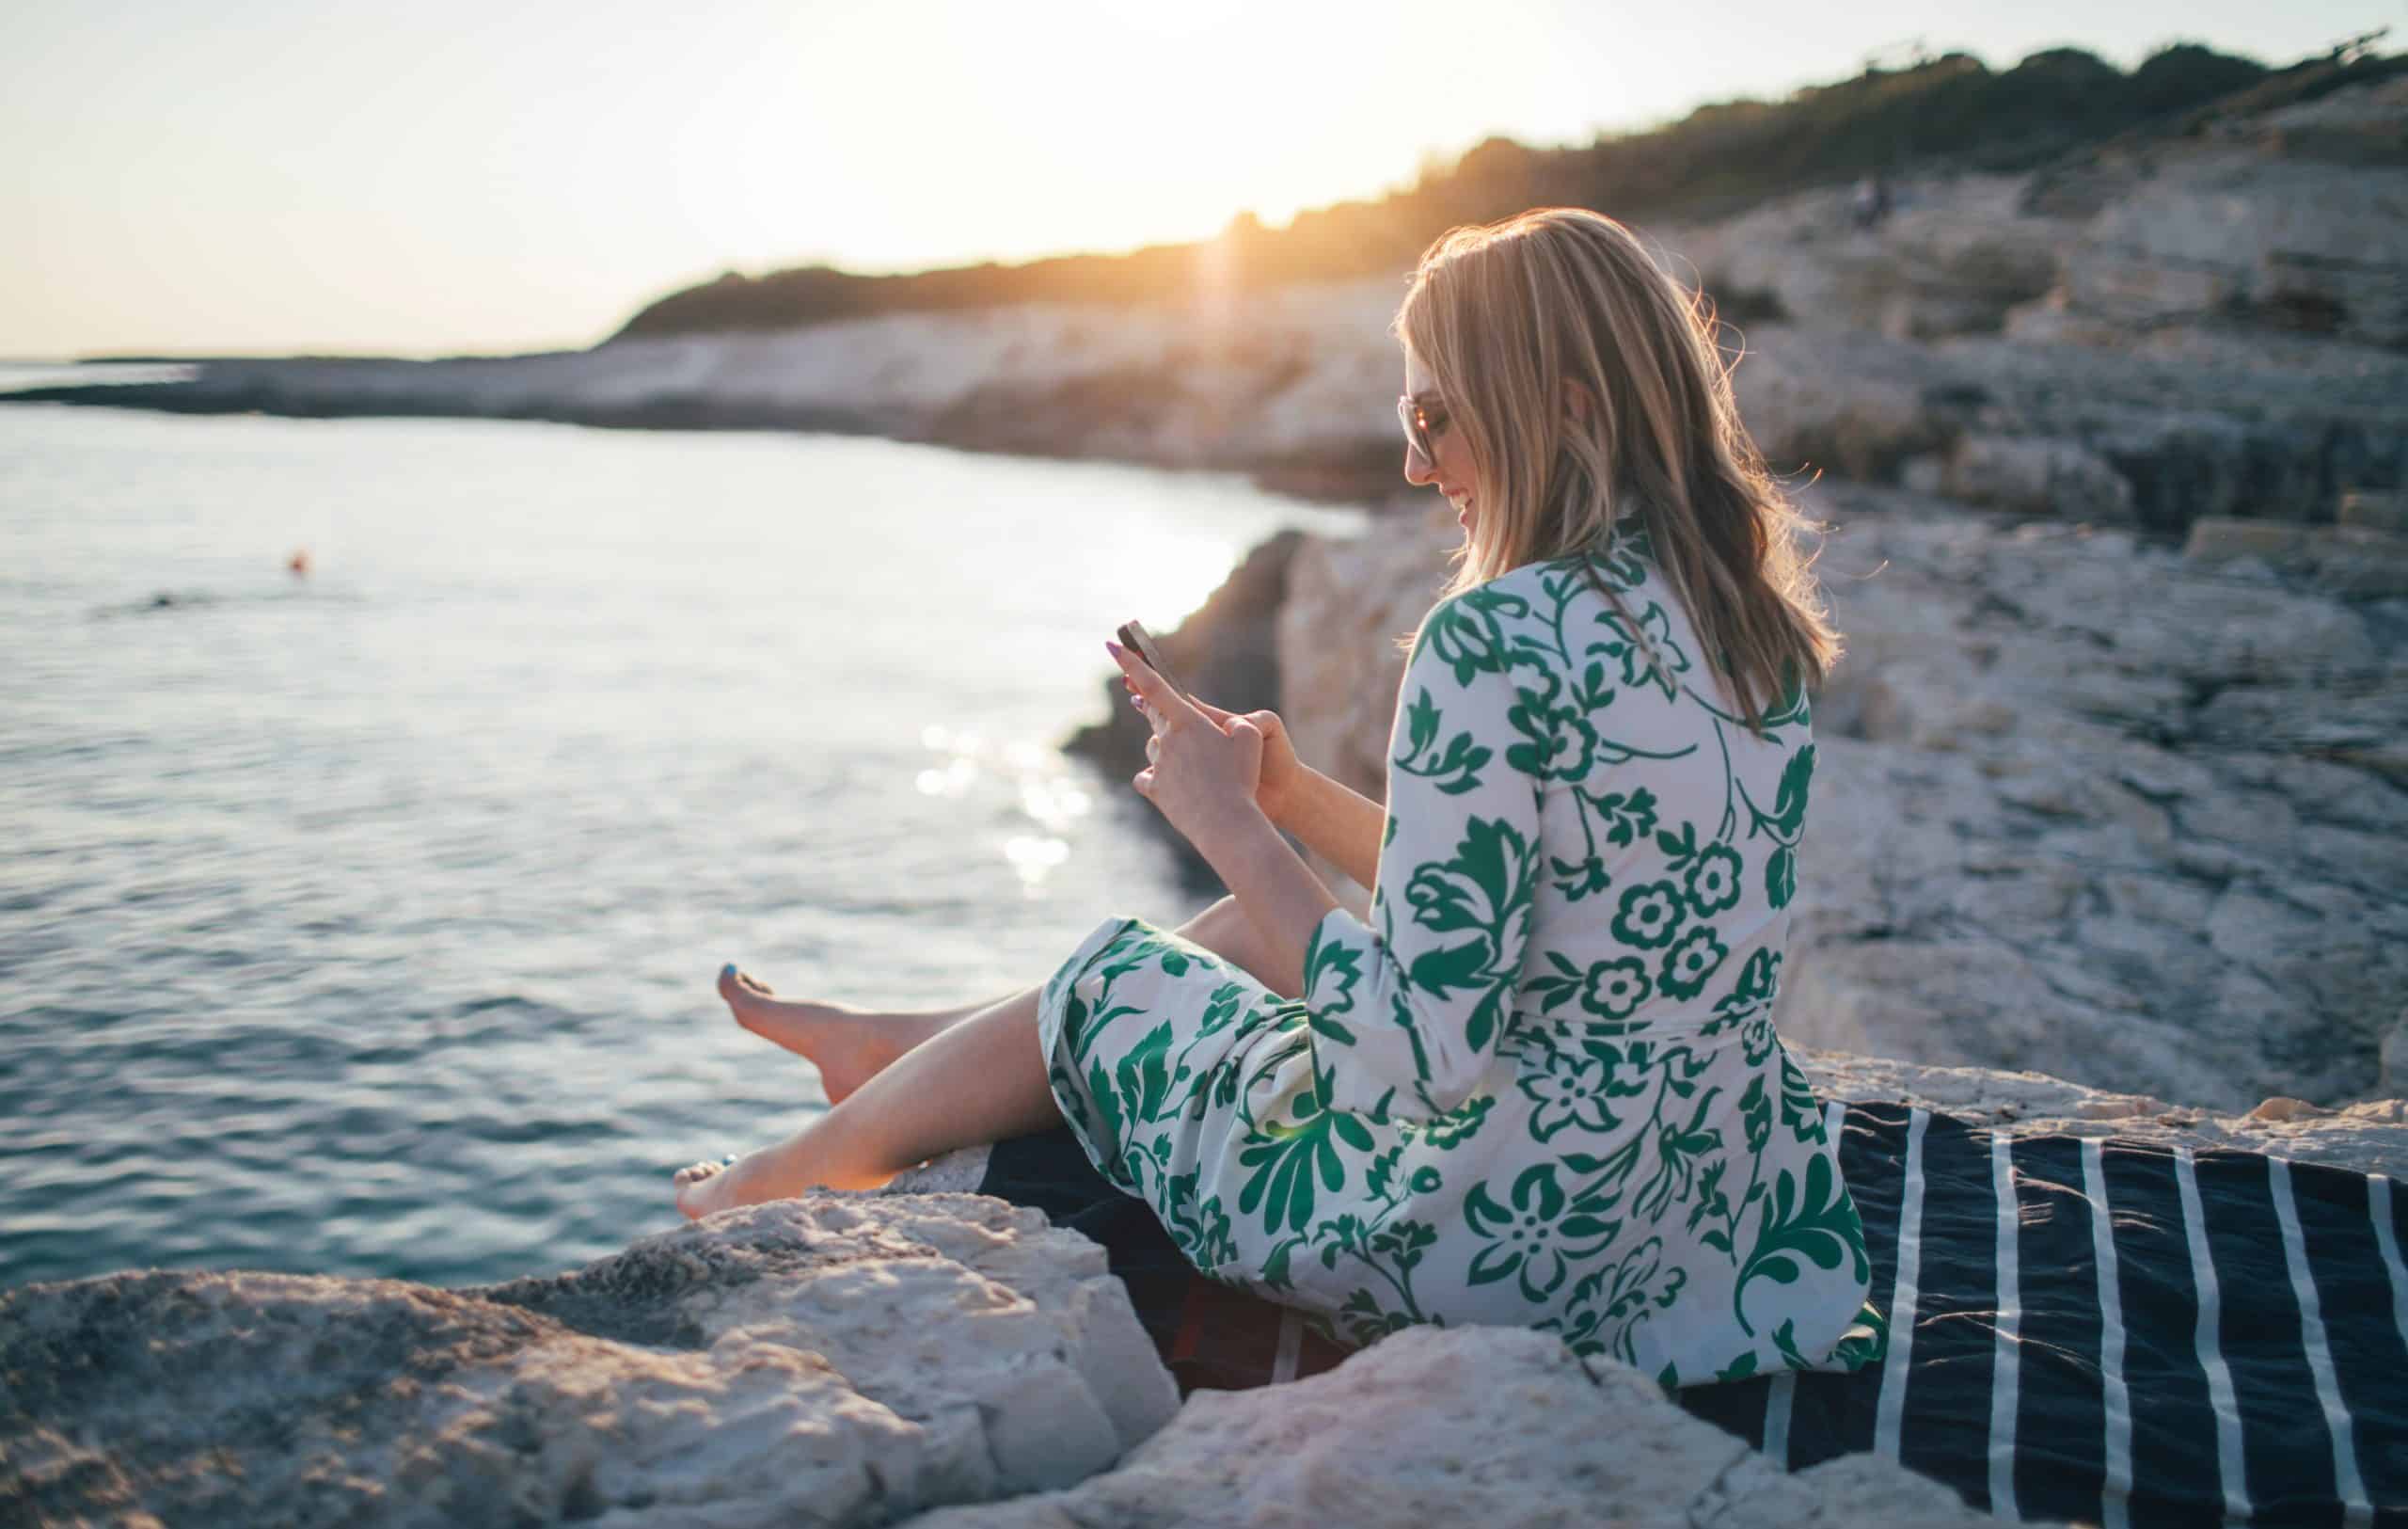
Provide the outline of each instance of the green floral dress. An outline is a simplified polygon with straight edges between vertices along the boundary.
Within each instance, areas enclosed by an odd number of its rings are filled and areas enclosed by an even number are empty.
[[[1199,1271],[1295,1307],[1337,1340],[1361,1345],[1412,1323],[1529,1325],[1679,1385],[1782,1368],[1856,1368],[1880,1347],[1861,1228],[1816,1102],[1771,1027],[1814,752],[1803,693],[1785,698],[1752,735],[1700,657],[1694,631],[1639,535],[1592,563],[1626,614],[1601,598],[1575,559],[1528,565],[1440,603],[1425,621],[1403,680],[1390,756],[1387,823],[1369,924],[1335,910],[1311,933],[1302,1001],[1284,1000],[1202,948],[1136,919],[1106,921],[1045,986],[1040,1023],[1054,1092],[1086,1153],[1117,1187],[1146,1200]]]

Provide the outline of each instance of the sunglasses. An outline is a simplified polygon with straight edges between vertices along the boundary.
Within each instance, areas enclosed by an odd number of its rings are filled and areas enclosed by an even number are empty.
[[[1410,447],[1429,465],[1435,466],[1434,438],[1448,428],[1450,419],[1443,408],[1418,401],[1410,394],[1398,399],[1398,413]]]

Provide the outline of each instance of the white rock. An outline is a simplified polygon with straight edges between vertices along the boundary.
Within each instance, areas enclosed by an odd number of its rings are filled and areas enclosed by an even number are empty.
[[[2129,518],[2133,499],[2130,484],[2097,454],[2075,442],[2039,438],[2006,438],[1970,433],[1959,439],[1941,474],[1940,491],[1968,502],[2033,513],[2054,514],[2074,519],[2108,521]]]
[[[1862,1529],[1865,1525],[1942,1529],[1957,1525],[1992,1525],[2000,1521],[1967,1505],[1952,1489],[1874,1455],[1846,1456],[1790,1475],[1763,1456],[1749,1456],[1719,1481],[1710,1500],[1698,1504],[1691,1521],[1695,1529]]]
[[[2225,1147],[2396,1177],[2408,1175],[2408,1099],[2396,1096],[2354,1104],[2337,1110],[2277,1111],[2282,1118],[2166,1104],[2162,1097],[2100,1091],[2041,1074],[1981,1068],[1924,1066],[1791,1043],[1789,1049],[1820,1096],[1858,1101],[1887,1100],[1930,1108],[2018,1136],[2054,1135],[2131,1139],[2170,1146]]]
[[[260,1274],[137,1273],[0,1293],[0,1457],[41,1461],[35,1515],[57,1521],[136,1507],[176,1524],[638,1522],[874,1524],[927,1506],[1067,1485],[1107,1466],[1172,1416],[1177,1394],[1096,1244],[992,1198],[811,1195],[657,1235],[571,1274],[470,1290]]]
[[[1877,1458],[1791,1476],[1758,1462],[1744,1443],[1678,1409],[1651,1380],[1608,1361],[1584,1365],[1553,1336],[1517,1329],[1408,1330],[1352,1357],[1333,1371],[1266,1391],[1196,1394],[1170,1425],[1120,1466],[1070,1490],[987,1506],[943,1510],[911,1521],[914,1529],[1190,1529],[1477,1523],[1501,1529],[1610,1524],[1641,1529],[1811,1522],[1875,1526],[1989,1521],[1966,1510],[1951,1492]]]

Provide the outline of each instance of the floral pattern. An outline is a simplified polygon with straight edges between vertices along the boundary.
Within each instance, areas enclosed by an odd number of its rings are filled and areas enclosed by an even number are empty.
[[[1771,1021],[1814,758],[1807,700],[1794,692],[1751,727],[1735,713],[1640,535],[1585,567],[1570,559],[1529,565],[1442,602],[1425,621],[1402,684],[1390,756],[1387,831],[1369,920],[1333,911],[1310,935],[1302,999],[1285,1001],[1210,953],[1137,919],[1104,923],[1046,984],[1039,1024],[1055,1096],[1087,1153],[1118,1187],[1147,1200],[1198,1270],[1299,1308],[1331,1337],[1361,1345],[1413,1324],[1513,1323],[1560,1333],[1577,1352],[1611,1355],[1675,1386],[1787,1368],[1855,1368],[1880,1347],[1861,1225],[1810,1089],[1780,1046]]]

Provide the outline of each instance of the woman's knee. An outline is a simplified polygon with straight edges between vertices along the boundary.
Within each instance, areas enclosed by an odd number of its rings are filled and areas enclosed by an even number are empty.
[[[1245,920],[1233,897],[1224,896],[1180,926],[1177,932],[1182,937],[1227,959],[1240,961],[1240,953],[1232,945],[1246,938],[1250,932]]]
[[[1266,974],[1273,964],[1252,922],[1233,898],[1225,896],[1196,916],[1180,932],[1183,936],[1248,973],[1268,987],[1273,981]],[[1294,997],[1293,994],[1280,993],[1280,997]]]

